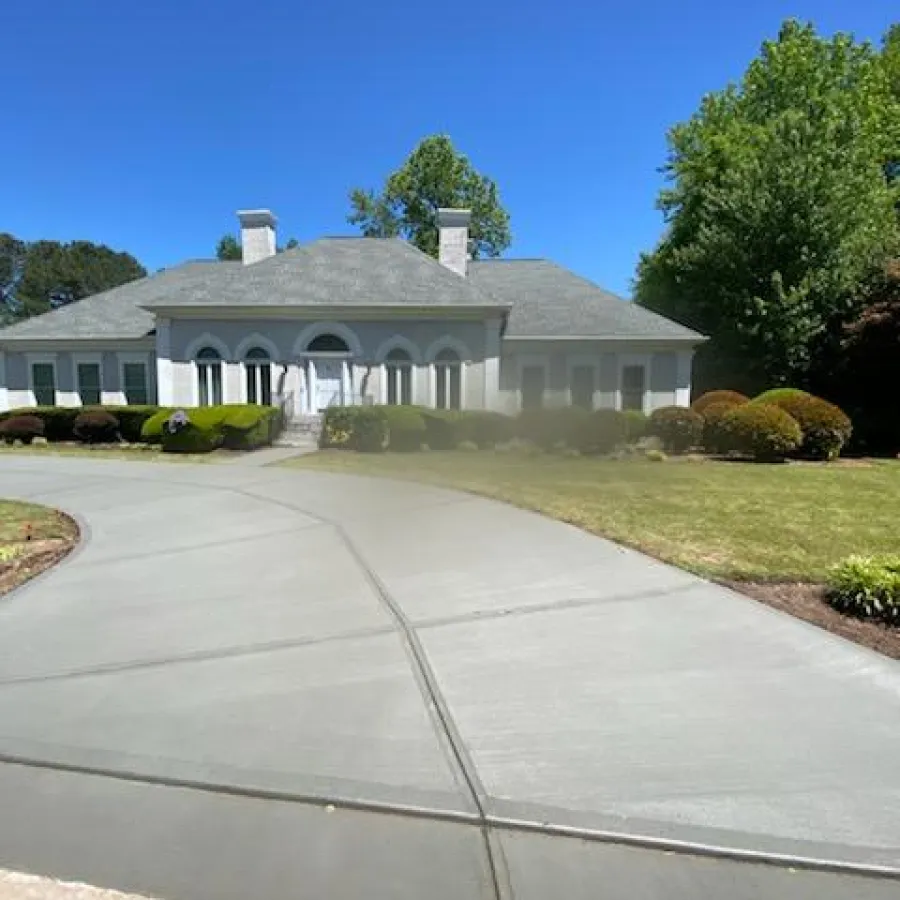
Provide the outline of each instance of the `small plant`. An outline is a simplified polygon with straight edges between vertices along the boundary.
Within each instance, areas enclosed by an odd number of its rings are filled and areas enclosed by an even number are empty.
[[[876,557],[852,556],[832,568],[827,576],[826,599],[829,604],[840,612],[860,618],[873,619],[900,627],[900,554]]]
[[[463,440],[457,445],[457,449],[461,451],[474,452],[479,451],[479,446],[475,442],[467,440]]]
[[[334,448],[349,447],[353,439],[356,421],[360,407],[348,407],[335,406],[327,408],[324,414],[319,444],[321,448]]]
[[[692,409],[678,406],[669,406],[654,410],[650,417],[649,433],[661,439],[665,452],[673,454],[683,454],[700,443],[703,429],[703,417]]]
[[[0,439],[11,446],[16,439],[21,440],[23,444],[30,445],[35,438],[43,436],[45,431],[44,423],[41,418],[31,415],[15,415],[0,422]]]
[[[733,448],[733,439],[731,435],[727,418],[728,413],[742,405],[729,401],[722,401],[706,405],[703,414],[702,444],[707,453],[718,454],[728,454]]]
[[[645,457],[648,461],[657,462],[662,462],[666,461],[668,457],[662,450],[654,449],[650,449],[645,452]]]
[[[793,453],[801,443],[802,433],[798,424],[790,415],[774,405],[750,403],[730,409],[722,419],[722,429],[727,429],[728,439],[732,449],[757,461],[764,462],[782,461]]]
[[[739,392],[731,390],[715,390],[704,393],[690,404],[692,409],[704,416],[708,407],[714,404],[727,403],[733,406],[742,405],[749,402],[749,398],[743,394]]]
[[[74,436],[81,442],[91,444],[116,442],[119,437],[119,423],[117,418],[108,412],[99,409],[82,412],[75,419],[73,429]]]
[[[8,564],[18,557],[22,553],[22,549],[20,545],[10,544],[0,545],[0,564]]]

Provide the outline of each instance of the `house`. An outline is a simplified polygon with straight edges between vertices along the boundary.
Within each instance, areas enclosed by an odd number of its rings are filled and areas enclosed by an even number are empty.
[[[555,404],[642,410],[690,402],[692,355],[703,336],[613,295],[549,260],[469,260],[467,210],[447,209],[439,211],[440,249],[437,261],[402,240],[353,237],[320,239],[286,252],[276,252],[275,218],[268,210],[240,211],[243,262],[188,262],[0,330],[0,410],[34,405],[141,404],[192,406],[232,402],[288,405],[296,415],[315,414],[331,404],[415,404],[445,408],[489,409],[509,412]]]

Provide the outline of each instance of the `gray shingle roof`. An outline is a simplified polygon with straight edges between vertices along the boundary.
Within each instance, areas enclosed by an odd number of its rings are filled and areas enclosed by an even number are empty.
[[[206,261],[186,263],[86,298],[74,303],[29,319],[0,330],[0,343],[19,341],[66,339],[135,339],[148,335],[155,327],[155,316],[140,306],[145,303],[213,281],[222,276],[226,270],[236,267],[240,268],[240,264]]]
[[[323,238],[248,266],[229,269],[208,283],[181,285],[144,305],[151,307],[201,306],[358,306],[397,306],[502,307],[507,303],[480,292],[468,279],[463,279],[405,241],[394,239],[360,238]]]
[[[469,277],[476,286],[500,299],[512,303],[506,335],[510,337],[592,337],[703,340],[701,335],[673,321],[607,292],[591,282],[547,260],[488,260],[470,262]]]

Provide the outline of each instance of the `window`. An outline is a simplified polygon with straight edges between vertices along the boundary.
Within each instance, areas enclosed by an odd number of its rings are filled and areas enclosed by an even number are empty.
[[[571,371],[571,381],[570,388],[572,405],[590,410],[594,408],[595,370],[593,366],[587,365],[579,365],[573,367]]]
[[[521,405],[523,410],[539,409],[543,407],[545,384],[545,371],[543,366],[535,365],[531,365],[522,367],[521,374]]]
[[[101,401],[101,373],[100,364],[95,362],[78,362],[77,367],[77,385],[79,397],[82,405],[99,405]]]
[[[645,383],[645,367],[641,365],[627,365],[622,368],[621,381],[621,410],[626,411],[631,410],[643,411],[644,405]]]
[[[327,352],[332,353],[345,353],[349,352],[349,348],[346,342],[340,337],[333,334],[327,333],[318,336],[311,341],[307,348],[308,352],[317,353],[315,352],[323,353]]]
[[[146,364],[142,362],[125,362],[122,369],[123,377],[123,388],[127,405],[144,405],[149,402]]]
[[[196,359],[198,380],[198,397],[200,406],[218,405],[223,403],[222,374],[222,362],[220,354],[214,348],[206,347],[198,351]]]
[[[446,349],[438,353],[435,362],[435,385],[436,389],[435,406],[440,409],[461,409],[462,379],[462,368],[460,358],[453,350]]]
[[[55,367],[53,363],[33,363],[31,367],[32,377],[32,388],[37,406],[52,406],[56,405]]]
[[[397,348],[388,353],[385,363],[385,374],[387,387],[386,396],[387,403],[391,405],[408,405],[412,403],[412,361],[410,355],[404,350]]]
[[[268,352],[261,348],[257,347],[249,350],[245,357],[245,368],[247,403],[252,404],[270,406],[272,401],[271,378],[271,362]]]

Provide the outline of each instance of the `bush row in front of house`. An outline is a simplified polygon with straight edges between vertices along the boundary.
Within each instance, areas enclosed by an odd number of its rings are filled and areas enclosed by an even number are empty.
[[[39,407],[28,407],[11,410],[0,414],[0,434],[2,436],[4,423],[14,418],[27,417],[39,419],[43,426],[43,432],[39,435],[50,442],[72,441],[83,440],[76,432],[76,420],[85,415],[96,413],[105,413],[114,417],[118,425],[118,432],[122,440],[138,443],[141,439],[141,430],[145,421],[160,411],[161,407],[148,405],[135,405],[133,406]]]

